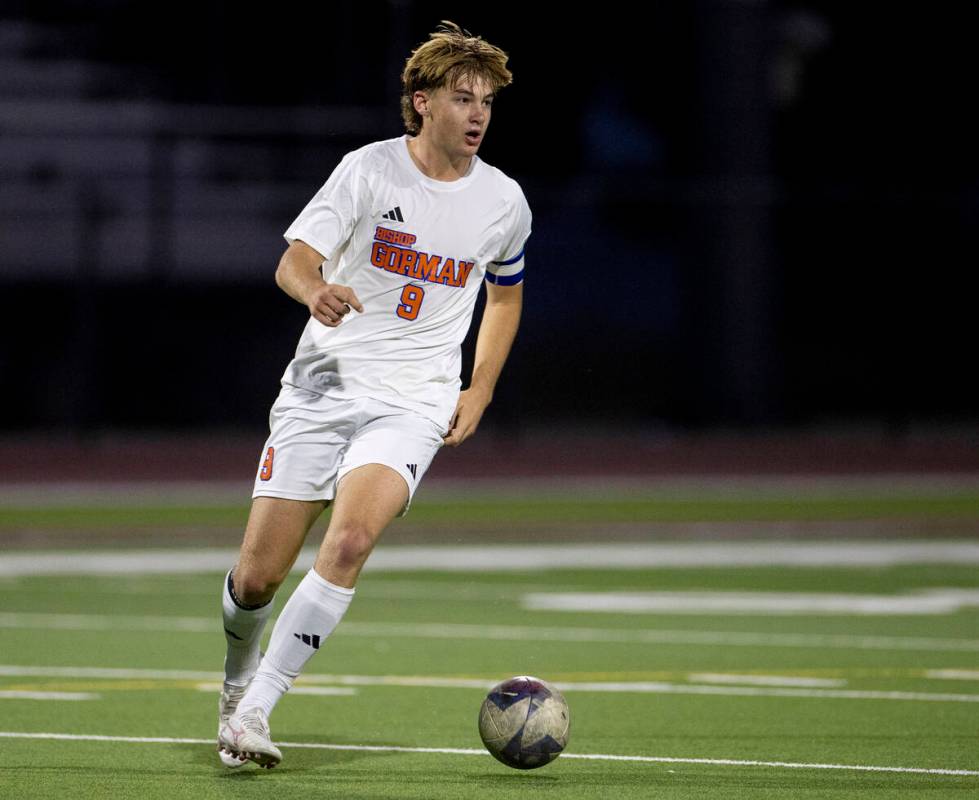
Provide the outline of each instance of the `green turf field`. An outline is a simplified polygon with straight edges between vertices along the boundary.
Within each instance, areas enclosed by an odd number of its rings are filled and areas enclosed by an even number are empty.
[[[957,520],[979,518],[979,484],[973,481],[946,484],[930,481],[891,486],[877,482],[812,481],[783,484],[760,482],[726,485],[715,480],[703,486],[696,483],[645,487],[616,483],[600,487],[536,488],[534,483],[503,485],[504,503],[499,488],[442,489],[422,490],[413,503],[408,519],[413,524],[466,524],[525,525],[529,523],[628,523],[736,521],[820,521],[917,518]],[[165,526],[241,526],[248,515],[248,486],[235,492],[203,497],[199,491],[189,496],[116,492],[81,499],[74,492],[37,503],[35,498],[0,497],[0,531],[20,525],[39,529],[69,527],[84,532],[116,527]]]
[[[227,770],[218,763],[213,744],[223,644],[219,615],[221,574],[63,575],[8,574],[0,583],[0,798],[229,798],[616,798],[974,798],[979,788],[979,567],[974,562],[855,566],[707,567],[529,570],[366,572],[345,621],[272,716],[272,732],[285,757],[276,770]],[[482,752],[475,723],[487,686],[518,673],[536,675],[557,683],[569,701],[572,718],[568,752],[543,769],[518,773]],[[500,544],[500,561],[520,560],[522,548]],[[602,599],[614,601],[606,611],[581,611]],[[299,579],[296,573],[283,588],[284,597]],[[934,513],[965,513],[949,506]]]
[[[215,610],[220,576],[9,578],[2,583],[0,706],[3,732],[202,740],[156,743],[20,738],[0,738],[3,797],[62,797],[84,793],[116,797],[300,797],[312,790],[329,797],[804,797],[976,796],[979,776],[697,762],[703,759],[973,771],[979,768],[979,646],[976,607],[942,615],[862,616],[797,616],[527,612],[520,603],[525,594],[645,589],[903,593],[925,586],[972,588],[978,583],[975,567],[905,567],[885,569],[705,570],[367,575],[343,627],[310,665],[311,676],[298,687],[338,693],[288,695],[272,717],[275,738],[287,743],[353,746],[349,749],[283,747],[286,759],[278,770],[227,772],[213,754],[215,691],[223,645]],[[629,761],[562,757],[540,771],[519,774],[482,755],[402,752],[368,747],[480,749],[474,722],[485,683],[528,672],[562,685],[573,711],[569,755],[636,756],[671,760]],[[19,699],[14,693],[69,693],[86,699]]]

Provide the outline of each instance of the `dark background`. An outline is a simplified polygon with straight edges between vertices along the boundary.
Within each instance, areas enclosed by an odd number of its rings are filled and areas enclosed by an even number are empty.
[[[192,7],[105,0],[94,2],[2,3],[0,17],[0,371],[6,432],[261,429],[308,314],[275,287],[272,275],[285,244],[281,234],[349,149],[401,134],[398,79],[406,57],[445,18],[507,50],[515,83],[501,92],[481,157],[521,182],[535,216],[528,248],[525,319],[486,424],[511,433],[537,425],[598,425],[679,430],[801,428],[838,423],[875,426],[899,435],[922,425],[972,425],[979,419],[971,274],[976,262],[979,194],[973,27],[961,13],[929,5],[708,0],[641,5],[461,4],[404,1],[258,6],[203,0]]]

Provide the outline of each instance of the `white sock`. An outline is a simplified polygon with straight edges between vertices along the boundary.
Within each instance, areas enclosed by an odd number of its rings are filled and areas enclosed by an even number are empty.
[[[258,668],[260,659],[260,641],[264,627],[272,612],[273,604],[271,600],[259,607],[243,606],[233,592],[231,581],[231,571],[224,580],[222,596],[223,621],[227,647],[224,665],[226,682],[243,687],[249,683]]]
[[[348,608],[355,591],[332,584],[310,569],[291,596],[274,625],[268,649],[245,695],[239,703],[239,709],[260,708],[268,716],[278,701],[288,690],[311,656],[317,651],[339,623]]]

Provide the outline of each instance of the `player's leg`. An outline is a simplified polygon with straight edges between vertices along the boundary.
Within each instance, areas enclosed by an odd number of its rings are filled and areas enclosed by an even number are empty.
[[[325,501],[300,501],[268,497],[256,497],[253,502],[237,564],[224,578],[222,596],[223,623],[226,641],[225,678],[219,702],[219,732],[237,708],[259,666],[261,635],[272,611],[274,594],[294,564],[310,527],[326,506]],[[219,750],[223,762],[230,767],[240,765],[243,761]]]
[[[380,535],[394,517],[406,513],[415,491],[443,442],[442,433],[433,422],[413,412],[395,408],[378,401],[368,401],[372,418],[353,438],[338,473],[339,487],[331,521],[314,566],[315,572],[325,580],[340,587],[353,588]]]
[[[341,480],[331,520],[314,565],[315,572],[332,584],[352,590],[361,571],[382,532],[393,519],[404,510],[409,500],[409,487],[401,474],[384,464],[370,463],[353,469],[345,474]]]
[[[280,614],[272,633],[268,649],[240,706],[242,713],[256,707],[267,717],[283,694],[288,690],[311,656],[318,650],[340,622],[351,602],[357,577],[374,545],[387,525],[405,506],[408,500],[408,487],[398,473],[383,465],[368,464],[349,471],[340,483],[329,526],[315,564],[292,594]]]
[[[274,627],[267,651],[248,690],[221,737],[232,752],[240,753],[263,766],[275,766],[282,756],[269,737],[267,718],[276,704],[342,619],[353,597],[357,577],[384,528],[397,515],[406,510],[414,490],[442,443],[441,433],[433,423],[410,412],[364,400],[355,416],[363,421],[352,436],[336,470],[338,484],[329,527],[313,569],[307,573],[284,607]],[[239,739],[249,746],[238,746]]]
[[[331,403],[324,410],[309,406],[320,396],[283,386],[270,415],[270,435],[265,444],[254,484],[252,507],[238,559],[223,588],[224,621],[228,648],[226,679],[234,685],[246,685],[257,668],[262,629],[270,614],[273,595],[292,567],[312,524],[333,497],[336,476],[349,434],[355,427],[346,419],[354,409],[351,403]]]
[[[324,501],[300,501],[268,497],[256,497],[253,502],[237,563],[226,577],[223,589],[223,619],[227,645],[225,665],[225,681],[233,685],[246,686],[257,668],[259,659],[259,644],[263,628],[271,613],[274,594],[294,564],[310,527],[326,506]]]
[[[260,496],[254,498],[236,566],[233,571],[234,592],[243,603],[249,605],[261,605],[270,601],[294,564],[310,528],[326,507],[326,500],[307,501]]]

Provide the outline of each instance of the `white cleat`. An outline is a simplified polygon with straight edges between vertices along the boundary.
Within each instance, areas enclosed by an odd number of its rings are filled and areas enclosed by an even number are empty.
[[[235,758],[251,760],[263,768],[273,768],[282,761],[282,753],[271,741],[267,718],[259,708],[234,713],[220,729],[218,740],[219,750]]]
[[[219,701],[219,715],[218,736],[220,737],[221,730],[235,712],[240,701],[247,690],[247,686],[241,687],[225,682]],[[224,751],[218,738],[218,754],[222,763],[229,768],[238,768],[247,763],[247,759],[243,757],[237,757]]]

